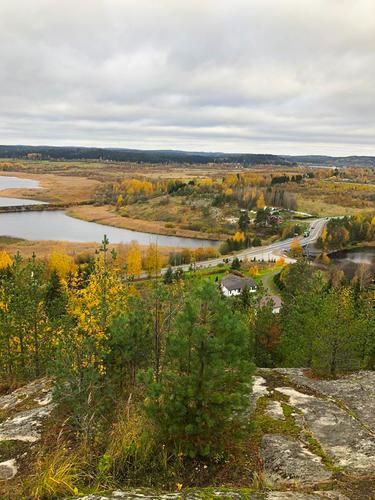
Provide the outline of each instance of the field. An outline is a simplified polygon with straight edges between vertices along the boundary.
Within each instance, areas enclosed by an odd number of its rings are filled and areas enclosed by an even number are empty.
[[[157,210],[153,210],[154,204],[150,203],[148,214],[146,211],[142,212],[143,205],[137,205],[131,208],[132,216],[122,216],[117,213],[114,208],[108,205],[97,206],[87,205],[83,205],[70,208],[67,212],[71,216],[85,220],[122,228],[150,233],[166,235],[176,235],[182,237],[208,239],[216,240],[223,239],[226,235],[218,232],[207,233],[202,231],[193,230],[186,227],[160,220],[160,214]],[[178,215],[168,212],[170,215],[170,219],[176,221]],[[178,205],[174,205],[174,210],[178,211]]]
[[[126,162],[88,161],[50,161],[0,160],[0,175],[13,175],[39,180],[42,189],[10,189],[1,192],[1,196],[14,196],[40,200],[57,204],[75,204],[69,210],[70,215],[85,220],[143,232],[217,240],[232,238],[240,229],[238,221],[241,214],[247,211],[250,221],[246,228],[246,238],[258,238],[264,243],[286,236],[298,222],[293,209],[320,217],[350,215],[375,210],[375,169],[356,167],[336,169],[281,166],[257,166],[248,168],[233,164],[186,165],[182,164],[149,164]],[[256,211],[268,206],[280,207],[280,221],[255,223]]]
[[[41,189],[9,189],[1,191],[1,196],[5,196],[32,199],[36,199],[55,204],[84,203],[90,201],[94,196],[100,182],[91,178],[52,174],[36,174],[31,171],[26,173],[17,171],[7,172],[2,171],[0,175],[9,175],[36,180],[40,182]]]

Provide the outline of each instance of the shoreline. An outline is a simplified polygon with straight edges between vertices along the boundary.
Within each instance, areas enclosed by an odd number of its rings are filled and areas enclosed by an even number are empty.
[[[361,248],[375,248],[375,241],[365,241],[363,242],[359,242],[345,247],[340,249],[331,250],[331,251],[326,253],[327,257],[335,253],[349,251]]]
[[[141,219],[135,219],[121,216],[111,211],[111,206],[107,205],[95,206],[82,204],[65,210],[66,215],[88,222],[94,222],[98,224],[109,225],[109,226],[152,234],[167,236],[173,236],[181,238],[186,238],[200,240],[205,240],[219,243],[226,240],[229,235],[216,235],[203,233],[186,229],[181,229],[177,227],[173,228],[169,228],[163,227],[159,221],[148,221]]]

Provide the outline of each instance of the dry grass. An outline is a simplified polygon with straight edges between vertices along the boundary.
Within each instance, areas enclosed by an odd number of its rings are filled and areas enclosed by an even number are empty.
[[[299,210],[307,213],[316,214],[321,217],[338,216],[348,216],[355,215],[361,213],[368,212],[372,212],[374,209],[374,207],[362,208],[351,206],[342,206],[338,204],[334,204],[328,203],[318,197],[314,198],[310,198],[302,196],[298,196],[298,208]]]
[[[36,180],[40,182],[41,189],[7,189],[1,191],[1,196],[35,199],[51,203],[84,203],[90,201],[94,196],[96,190],[101,182],[96,180],[83,177],[66,176],[51,174],[40,174],[13,172],[0,172],[0,175],[11,176]]]
[[[56,449],[50,453],[44,454],[42,449],[36,460],[34,467],[34,473],[29,483],[28,488],[32,498],[38,499],[48,499],[63,496],[64,498],[79,494],[79,486],[87,481],[88,478],[86,470],[88,465],[81,454],[65,447],[62,443],[58,443]]]
[[[169,223],[165,221],[155,220],[147,220],[140,218],[128,217],[124,217],[115,212],[114,207],[108,206],[103,206],[81,205],[83,206],[72,207],[67,211],[68,215],[88,221],[127,229],[149,233],[165,235],[203,239],[224,239],[225,235],[214,234],[182,228],[175,224],[169,228]],[[139,207],[131,206],[128,210],[135,213],[139,213]],[[172,210],[172,207],[168,206],[167,210]]]
[[[81,255],[94,255],[95,251],[99,249],[100,243],[58,242],[60,241],[39,241],[19,240],[11,241],[8,243],[0,240],[0,251],[5,250],[9,255],[13,256],[19,251],[24,258],[30,258],[34,252],[39,259],[47,259],[52,252],[65,253],[75,258]],[[157,248],[164,263],[172,251],[181,251],[181,248],[173,247],[163,247],[161,246]],[[118,249],[120,254],[123,250],[124,244],[112,244],[108,247],[111,248]],[[142,253],[146,251],[147,246],[143,245],[140,245]]]

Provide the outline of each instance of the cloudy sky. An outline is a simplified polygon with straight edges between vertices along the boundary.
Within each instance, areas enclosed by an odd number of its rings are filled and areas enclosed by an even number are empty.
[[[0,0],[0,144],[91,145],[100,146],[294,154],[375,154],[375,0]]]

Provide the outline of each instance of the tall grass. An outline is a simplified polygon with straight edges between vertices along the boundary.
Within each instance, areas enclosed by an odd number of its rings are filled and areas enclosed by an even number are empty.
[[[76,495],[79,495],[79,490],[82,485],[87,483],[90,478],[88,471],[88,463],[84,457],[85,453],[80,450],[74,452],[66,447],[58,443],[58,445],[50,454],[40,452],[36,460],[33,473],[31,478],[26,486],[31,498],[39,500]]]

